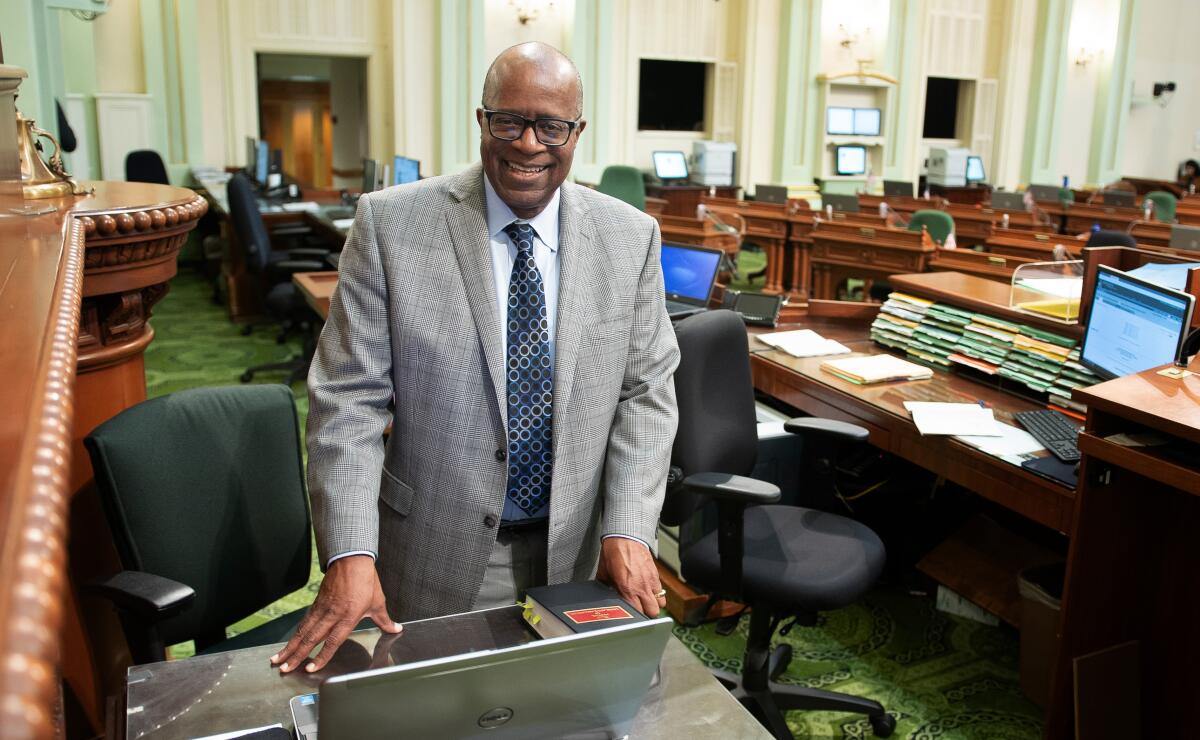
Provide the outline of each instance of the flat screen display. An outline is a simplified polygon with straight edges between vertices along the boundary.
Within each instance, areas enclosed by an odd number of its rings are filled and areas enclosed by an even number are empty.
[[[269,144],[265,141],[259,141],[256,143],[255,158],[255,164],[254,179],[262,185],[266,185],[269,172]]]
[[[872,136],[876,136],[880,135],[881,127],[881,111],[877,108],[855,108],[853,111],[853,133],[859,135]]]
[[[1081,358],[1086,365],[1106,378],[1121,377],[1173,362],[1177,357],[1189,327],[1195,299],[1188,294],[1155,285],[1106,266],[1100,266],[1091,302]]]
[[[656,176],[661,180],[674,180],[687,179],[688,171],[685,153],[681,151],[655,151],[652,156]]]
[[[848,135],[854,133],[854,109],[847,107],[829,107],[827,110],[827,134],[835,134]]]
[[[844,145],[836,147],[836,174],[841,175],[861,175],[866,173],[866,150],[865,146],[849,145]]]
[[[373,159],[363,159],[363,171],[362,192],[367,193],[374,192],[377,186],[377,162]]]
[[[394,180],[393,184],[398,185],[411,183],[419,180],[419,161],[414,159],[401,156],[394,157]]]
[[[984,182],[986,179],[982,158],[978,156],[968,156],[965,177],[966,181],[970,183]]]
[[[661,250],[661,263],[663,274],[665,294],[672,299],[692,299],[702,305],[708,302],[721,257],[721,252],[717,250],[697,249],[681,245],[663,244]]]

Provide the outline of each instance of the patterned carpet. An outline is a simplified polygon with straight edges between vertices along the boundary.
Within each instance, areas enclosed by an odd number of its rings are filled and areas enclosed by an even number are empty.
[[[930,598],[911,596],[896,588],[882,586],[854,606],[824,615],[817,626],[793,628],[783,639],[791,644],[795,655],[783,681],[858,694],[880,700],[899,721],[895,737],[910,740],[1032,740],[1041,736],[1042,711],[1023,696],[1018,685],[1016,632],[1006,627],[993,628],[936,611]],[[276,344],[272,329],[259,329],[246,338],[226,319],[224,309],[211,303],[209,287],[203,279],[184,267],[152,317],[157,336],[145,355],[148,391],[152,397],[195,386],[236,384],[242,371],[250,365],[284,359],[300,351],[298,338],[283,346]],[[706,664],[739,671],[749,619],[743,619],[735,635],[717,636],[713,623],[696,628],[676,627],[675,634]],[[871,738],[866,719],[824,712],[792,712],[788,721],[797,737],[829,739]],[[230,628],[231,634],[242,631],[311,602],[320,582],[316,566],[307,587]],[[302,419],[308,410],[303,384],[293,386]],[[741,267],[744,275],[761,256],[745,253]],[[283,373],[266,373],[255,382],[282,382]],[[180,645],[171,650],[176,658],[191,654],[191,645]]]

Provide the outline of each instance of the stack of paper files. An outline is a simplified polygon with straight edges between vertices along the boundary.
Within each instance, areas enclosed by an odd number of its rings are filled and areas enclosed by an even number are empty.
[[[914,331],[934,302],[897,292],[893,292],[881,307],[880,312],[871,327],[870,337],[878,343],[900,349],[906,349]]]
[[[1086,387],[1099,383],[1103,380],[1079,362],[1080,356],[1080,348],[1075,348],[1069,354],[1061,369],[1054,385],[1048,390],[1050,402],[1063,408],[1085,413],[1087,409],[1086,405],[1072,400],[1071,393],[1074,389]]]
[[[964,327],[971,323],[972,313],[947,305],[938,303],[929,307],[912,336],[906,350],[910,358],[922,363],[944,368],[948,368],[951,363],[950,356],[956,352]]]
[[[890,355],[881,354],[824,361],[821,365],[821,369],[845,380],[858,384],[868,384],[896,380],[916,380],[932,378],[932,371],[927,368]]]
[[[903,405],[909,411],[918,430],[923,435],[969,435],[973,437],[1002,436],[1003,431],[994,417],[991,409],[972,403],[917,402],[907,401]]]
[[[766,344],[796,357],[812,357],[843,354],[849,354],[851,350],[837,341],[824,338],[815,331],[804,329],[798,330],[772,333],[759,335],[758,338]]]
[[[990,375],[996,374],[1012,347],[1013,340],[1020,328],[1015,324],[977,313],[972,315],[972,321],[963,328],[963,334],[957,346],[957,352],[949,357],[952,361],[978,369]]]
[[[1020,325],[1020,331],[1014,338],[1012,348],[1000,370],[1000,374],[1039,392],[1048,392],[1054,384],[1071,351],[1076,346],[1076,340],[1065,337],[1027,325]]]

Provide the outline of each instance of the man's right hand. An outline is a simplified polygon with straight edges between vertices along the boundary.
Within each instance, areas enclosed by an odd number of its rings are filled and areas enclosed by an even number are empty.
[[[397,635],[403,627],[391,619],[387,611],[385,599],[373,559],[367,555],[353,555],[340,558],[331,563],[323,580],[317,598],[299,625],[293,637],[282,650],[271,658],[271,664],[279,666],[281,673],[289,673],[303,664],[317,644],[324,641],[324,646],[314,659],[306,665],[306,672],[322,670],[364,616],[370,617],[383,632]]]

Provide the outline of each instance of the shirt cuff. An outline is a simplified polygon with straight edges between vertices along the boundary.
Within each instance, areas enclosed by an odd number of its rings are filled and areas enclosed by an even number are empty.
[[[337,560],[346,557],[357,555],[366,555],[370,557],[374,560],[376,559],[376,555],[370,551],[363,551],[350,551],[338,554],[330,557],[326,564],[326,570]]]
[[[610,534],[602,536],[602,540],[614,537],[631,540],[644,546],[652,552],[649,544],[638,538],[632,536],[621,534]]]

